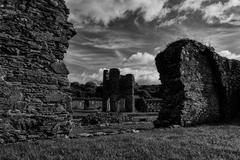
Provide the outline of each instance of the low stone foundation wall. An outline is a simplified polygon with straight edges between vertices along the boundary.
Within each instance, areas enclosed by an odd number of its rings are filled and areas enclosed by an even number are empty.
[[[48,115],[29,113],[22,113],[15,111],[10,111],[9,109],[9,112],[3,115],[1,119],[0,120],[0,143],[13,143],[21,141],[34,140],[43,139],[47,139],[59,136],[64,136],[62,137],[68,136],[72,129],[73,124],[71,120],[71,116],[65,113],[60,113],[57,115]]]

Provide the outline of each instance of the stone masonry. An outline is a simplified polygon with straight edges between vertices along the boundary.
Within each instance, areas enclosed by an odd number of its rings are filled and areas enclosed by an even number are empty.
[[[198,42],[187,39],[183,39],[170,44],[167,48],[156,57],[156,65],[159,72],[161,81],[165,91],[165,98],[166,104],[160,112],[158,119],[160,123],[179,124],[185,126],[202,123],[217,122],[220,120],[224,120],[235,117],[240,115],[240,62],[236,60],[231,60],[222,57],[217,54],[212,47],[208,47]]]
[[[63,91],[69,87],[68,77],[69,72],[63,62],[64,55],[68,47],[68,40],[75,35],[75,32],[72,25],[67,21],[69,10],[66,8],[64,0],[0,0],[0,66],[1,70],[0,95],[0,112],[8,115],[15,116],[24,121],[24,119],[32,120],[37,123],[38,123],[36,119],[41,119],[41,125],[53,127],[58,120],[65,122],[64,117],[68,117],[66,112],[71,112],[71,98]],[[45,125],[44,119],[50,120]],[[34,114],[39,118],[32,118]],[[13,125],[11,120],[8,119],[10,124]],[[21,129],[19,126],[14,129]],[[23,118],[24,116],[29,118]]]
[[[135,82],[134,77],[132,74],[128,74],[124,76],[120,74],[120,70],[115,68],[111,69],[109,70],[111,71],[106,70],[104,71],[103,76],[103,110],[104,112],[108,111],[115,112],[132,112],[135,110],[134,91]]]

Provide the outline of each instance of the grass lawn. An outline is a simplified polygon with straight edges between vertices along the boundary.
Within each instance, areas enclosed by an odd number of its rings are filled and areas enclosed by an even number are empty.
[[[121,135],[105,136],[101,137],[87,138],[56,140],[48,140],[36,142],[30,142],[14,144],[2,145],[0,147],[0,160],[18,160],[22,159],[31,160],[94,160],[92,159],[101,160],[121,160],[125,159],[148,160],[170,159],[174,160],[187,159],[200,159],[204,160],[207,159],[211,160],[232,159],[240,159],[240,126],[236,125],[219,125],[215,126],[203,126],[188,128],[164,129],[160,129],[144,130],[137,134],[131,133]]]

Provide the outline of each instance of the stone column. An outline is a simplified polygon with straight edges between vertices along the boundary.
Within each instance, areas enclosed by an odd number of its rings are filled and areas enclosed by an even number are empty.
[[[110,100],[110,112],[117,112],[118,110],[117,96],[115,95],[111,95]]]
[[[116,68],[112,68],[114,69],[110,69],[109,78],[110,94],[111,95],[110,98],[110,110],[111,112],[115,112],[119,109],[116,108],[118,107],[117,104],[117,98],[119,95],[119,88],[120,74],[120,70]]]
[[[104,70],[103,75],[103,94],[102,107],[102,111],[105,112],[110,111],[108,110],[108,106],[109,96],[108,98],[109,92],[109,88],[108,86],[109,82],[108,84],[109,78],[109,74],[108,70]]]
[[[134,75],[130,74],[127,74],[126,77],[126,98],[127,96],[126,101],[126,112],[134,112],[135,110],[135,103],[134,92],[135,82]]]
[[[84,110],[88,110],[90,105],[89,102],[89,100],[85,100],[84,103]]]

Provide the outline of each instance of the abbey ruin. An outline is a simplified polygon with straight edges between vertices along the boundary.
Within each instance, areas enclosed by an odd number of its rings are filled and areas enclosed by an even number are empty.
[[[177,41],[167,46],[167,48],[156,57],[156,65],[160,75],[162,85],[152,86],[137,85],[133,74],[121,75],[120,70],[115,68],[104,71],[102,85],[98,86],[93,83],[88,83],[84,85],[80,85],[75,83],[70,84],[68,77],[69,72],[63,61],[66,52],[68,47],[68,42],[76,33],[72,24],[67,21],[69,13],[64,0],[0,0],[0,122],[0,143],[5,142],[14,142],[29,139],[45,138],[51,136],[64,135],[68,135],[72,127],[72,117],[73,113],[72,109],[88,112],[145,113],[157,113],[158,119],[155,123],[156,127],[166,126],[174,124],[185,126],[231,119],[240,115],[240,82],[240,62],[236,60],[229,60],[218,55],[213,48],[192,40],[186,39]]]

